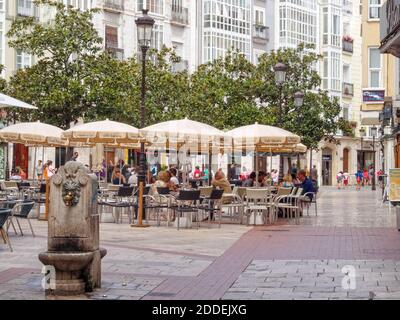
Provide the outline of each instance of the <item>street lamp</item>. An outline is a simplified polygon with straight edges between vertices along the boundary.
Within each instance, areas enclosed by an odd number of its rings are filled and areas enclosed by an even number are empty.
[[[363,167],[359,169],[364,170],[364,165],[365,159],[364,159],[363,142],[363,137],[365,136],[366,132],[364,127],[362,127],[359,129],[361,144],[361,151],[362,157],[362,161],[361,165]]]
[[[377,134],[377,127],[374,125],[375,126],[371,127],[371,133],[373,140],[373,146],[372,144],[373,151],[373,171],[372,182],[372,186],[371,190],[376,190],[375,167],[376,167],[375,156],[375,138]]]
[[[294,102],[296,107],[299,108],[303,105],[304,95],[304,93],[300,91],[297,91],[294,95]]]
[[[282,86],[285,81],[286,78],[287,66],[281,62],[279,62],[274,66],[275,80],[279,87],[279,103],[278,108],[279,106],[277,121],[278,128],[282,126],[282,114],[283,110],[282,105],[283,105],[282,96]],[[279,173],[278,180],[279,182],[283,181],[283,157],[281,154],[280,156]]]
[[[280,62],[278,62],[274,67],[275,76],[275,80],[277,84],[281,85],[285,82],[287,67],[286,65]]]
[[[137,36],[138,44],[142,54],[142,68],[141,91],[140,120],[141,129],[145,126],[145,116],[146,80],[146,55],[151,43],[152,31],[155,20],[148,16],[148,10],[143,8],[143,16],[135,20],[137,28]],[[131,226],[140,227],[147,227],[148,225],[143,225],[143,217],[144,209],[143,200],[146,175],[146,170],[145,147],[143,139],[140,144],[139,168],[138,179],[139,190],[138,199],[138,223]]]

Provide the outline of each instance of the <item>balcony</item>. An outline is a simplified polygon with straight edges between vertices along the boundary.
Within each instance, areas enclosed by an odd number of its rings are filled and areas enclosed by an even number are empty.
[[[352,83],[348,83],[344,82],[343,85],[343,95],[349,96],[353,96],[354,94],[354,85]]]
[[[114,12],[120,12],[124,11],[124,0],[103,0],[103,9],[106,10]]]
[[[184,8],[177,6],[172,5],[171,10],[171,23],[173,24],[184,25],[188,25],[189,21],[188,16],[188,8]]]
[[[23,6],[17,6],[17,16],[20,16],[33,17],[37,16],[36,11],[36,9],[34,5],[32,4],[30,8]]]
[[[187,70],[188,70],[188,60],[182,60],[178,62],[172,64],[172,72],[181,72]]]
[[[262,25],[254,25],[253,28],[253,41],[259,43],[266,43],[269,39],[269,27]]]
[[[113,41],[106,41],[105,50],[111,54],[115,59],[122,60],[124,59],[124,49],[120,48],[118,48],[118,43],[117,43]]]
[[[342,48],[344,52],[353,53],[353,40],[348,39],[344,38],[342,41]]]

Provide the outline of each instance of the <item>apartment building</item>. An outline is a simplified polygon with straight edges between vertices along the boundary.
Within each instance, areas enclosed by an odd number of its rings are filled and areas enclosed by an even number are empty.
[[[396,59],[393,55],[380,55],[380,18],[383,12],[381,7],[383,0],[362,0],[362,36],[363,40],[362,51],[362,67],[363,71],[362,78],[362,88],[361,119],[361,126],[365,132],[364,142],[358,153],[358,161],[362,167],[366,167],[372,164],[374,159],[377,164],[376,168],[378,169],[381,163],[380,156],[380,143],[372,145],[371,131],[373,127],[380,127],[379,116],[383,109],[385,97],[391,97],[395,95]],[[386,157],[387,167],[391,167],[390,158],[394,157]],[[391,145],[389,149],[393,150]]]
[[[360,123],[361,88],[362,66],[360,57],[362,52],[361,21],[361,16],[359,2],[355,0],[321,0],[319,4],[320,24],[320,44],[319,51],[323,56],[320,72],[322,79],[322,88],[328,91],[329,96],[337,99],[341,106],[341,117],[350,122],[354,135],[345,135],[341,132],[337,132],[335,142],[321,141],[318,152],[313,152],[313,158],[320,174],[320,185],[331,185],[335,183],[337,172],[341,171],[351,173],[355,173],[358,167],[358,153],[359,145],[358,130]]]

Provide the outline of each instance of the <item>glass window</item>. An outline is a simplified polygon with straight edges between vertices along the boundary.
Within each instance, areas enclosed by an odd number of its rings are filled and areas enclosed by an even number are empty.
[[[369,47],[369,86],[373,88],[376,87],[380,87],[381,82],[380,77],[381,79],[381,57],[380,53],[379,48],[375,47],[371,47],[370,49]]]
[[[380,14],[381,0],[369,0],[369,18],[372,19],[378,19],[380,18]]]
[[[165,0],[146,0],[146,9],[150,10],[148,11],[150,12],[159,14],[163,14],[163,1]],[[138,0],[138,11],[141,11],[143,8],[144,4],[144,0]]]
[[[27,68],[31,66],[31,55],[26,53],[21,50],[17,50],[16,59],[16,69],[18,70],[23,68]]]

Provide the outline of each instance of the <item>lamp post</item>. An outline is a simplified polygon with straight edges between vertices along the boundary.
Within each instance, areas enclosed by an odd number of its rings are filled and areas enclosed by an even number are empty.
[[[385,173],[385,159],[384,150],[385,152],[384,145],[384,137],[385,131],[384,129],[385,127],[383,122],[380,129],[379,128],[381,135],[380,140],[382,157],[381,160],[382,161],[381,165],[381,169],[383,176]],[[384,196],[384,192],[385,188],[384,183],[384,177],[382,177],[381,183],[381,187],[382,197]]]
[[[303,104],[304,98],[304,93],[301,91],[297,91],[294,95],[294,103],[296,108],[301,108]],[[300,170],[300,157],[298,152],[297,157],[297,165]],[[299,122],[301,121],[301,113],[297,113],[300,115],[298,118]],[[310,168],[310,173],[311,171],[311,166]],[[299,124],[300,126],[300,123]]]
[[[375,191],[376,189],[376,180],[375,176],[376,176],[375,170],[376,172],[375,152],[375,138],[377,134],[377,128],[378,127],[375,126],[371,127],[371,133],[373,140],[373,146],[372,144],[373,152],[373,168],[372,185],[371,190]]]
[[[284,63],[279,62],[274,66],[275,80],[276,82],[279,87],[279,102],[278,106],[279,108],[277,118],[277,122],[278,128],[282,126],[283,101],[282,100],[282,88],[286,78],[287,67]],[[279,172],[278,181],[281,182],[283,181],[283,157],[284,156],[280,155]]]
[[[142,54],[142,68],[141,91],[140,120],[141,129],[145,126],[145,116],[146,80],[146,54],[150,46],[153,26],[155,22],[148,14],[148,10],[143,8],[143,16],[135,20],[137,28],[137,35],[138,45]],[[148,225],[144,225],[143,222],[144,205],[143,200],[146,175],[146,167],[145,148],[144,141],[141,141],[140,146],[139,166],[138,181],[139,190],[138,191],[138,223],[131,226],[140,227],[148,227]]]
[[[363,138],[365,135],[366,134],[365,129],[364,127],[361,127],[359,131],[360,135],[361,149],[361,155],[362,161],[360,170],[364,171],[364,165],[365,159],[364,159],[363,142]]]

